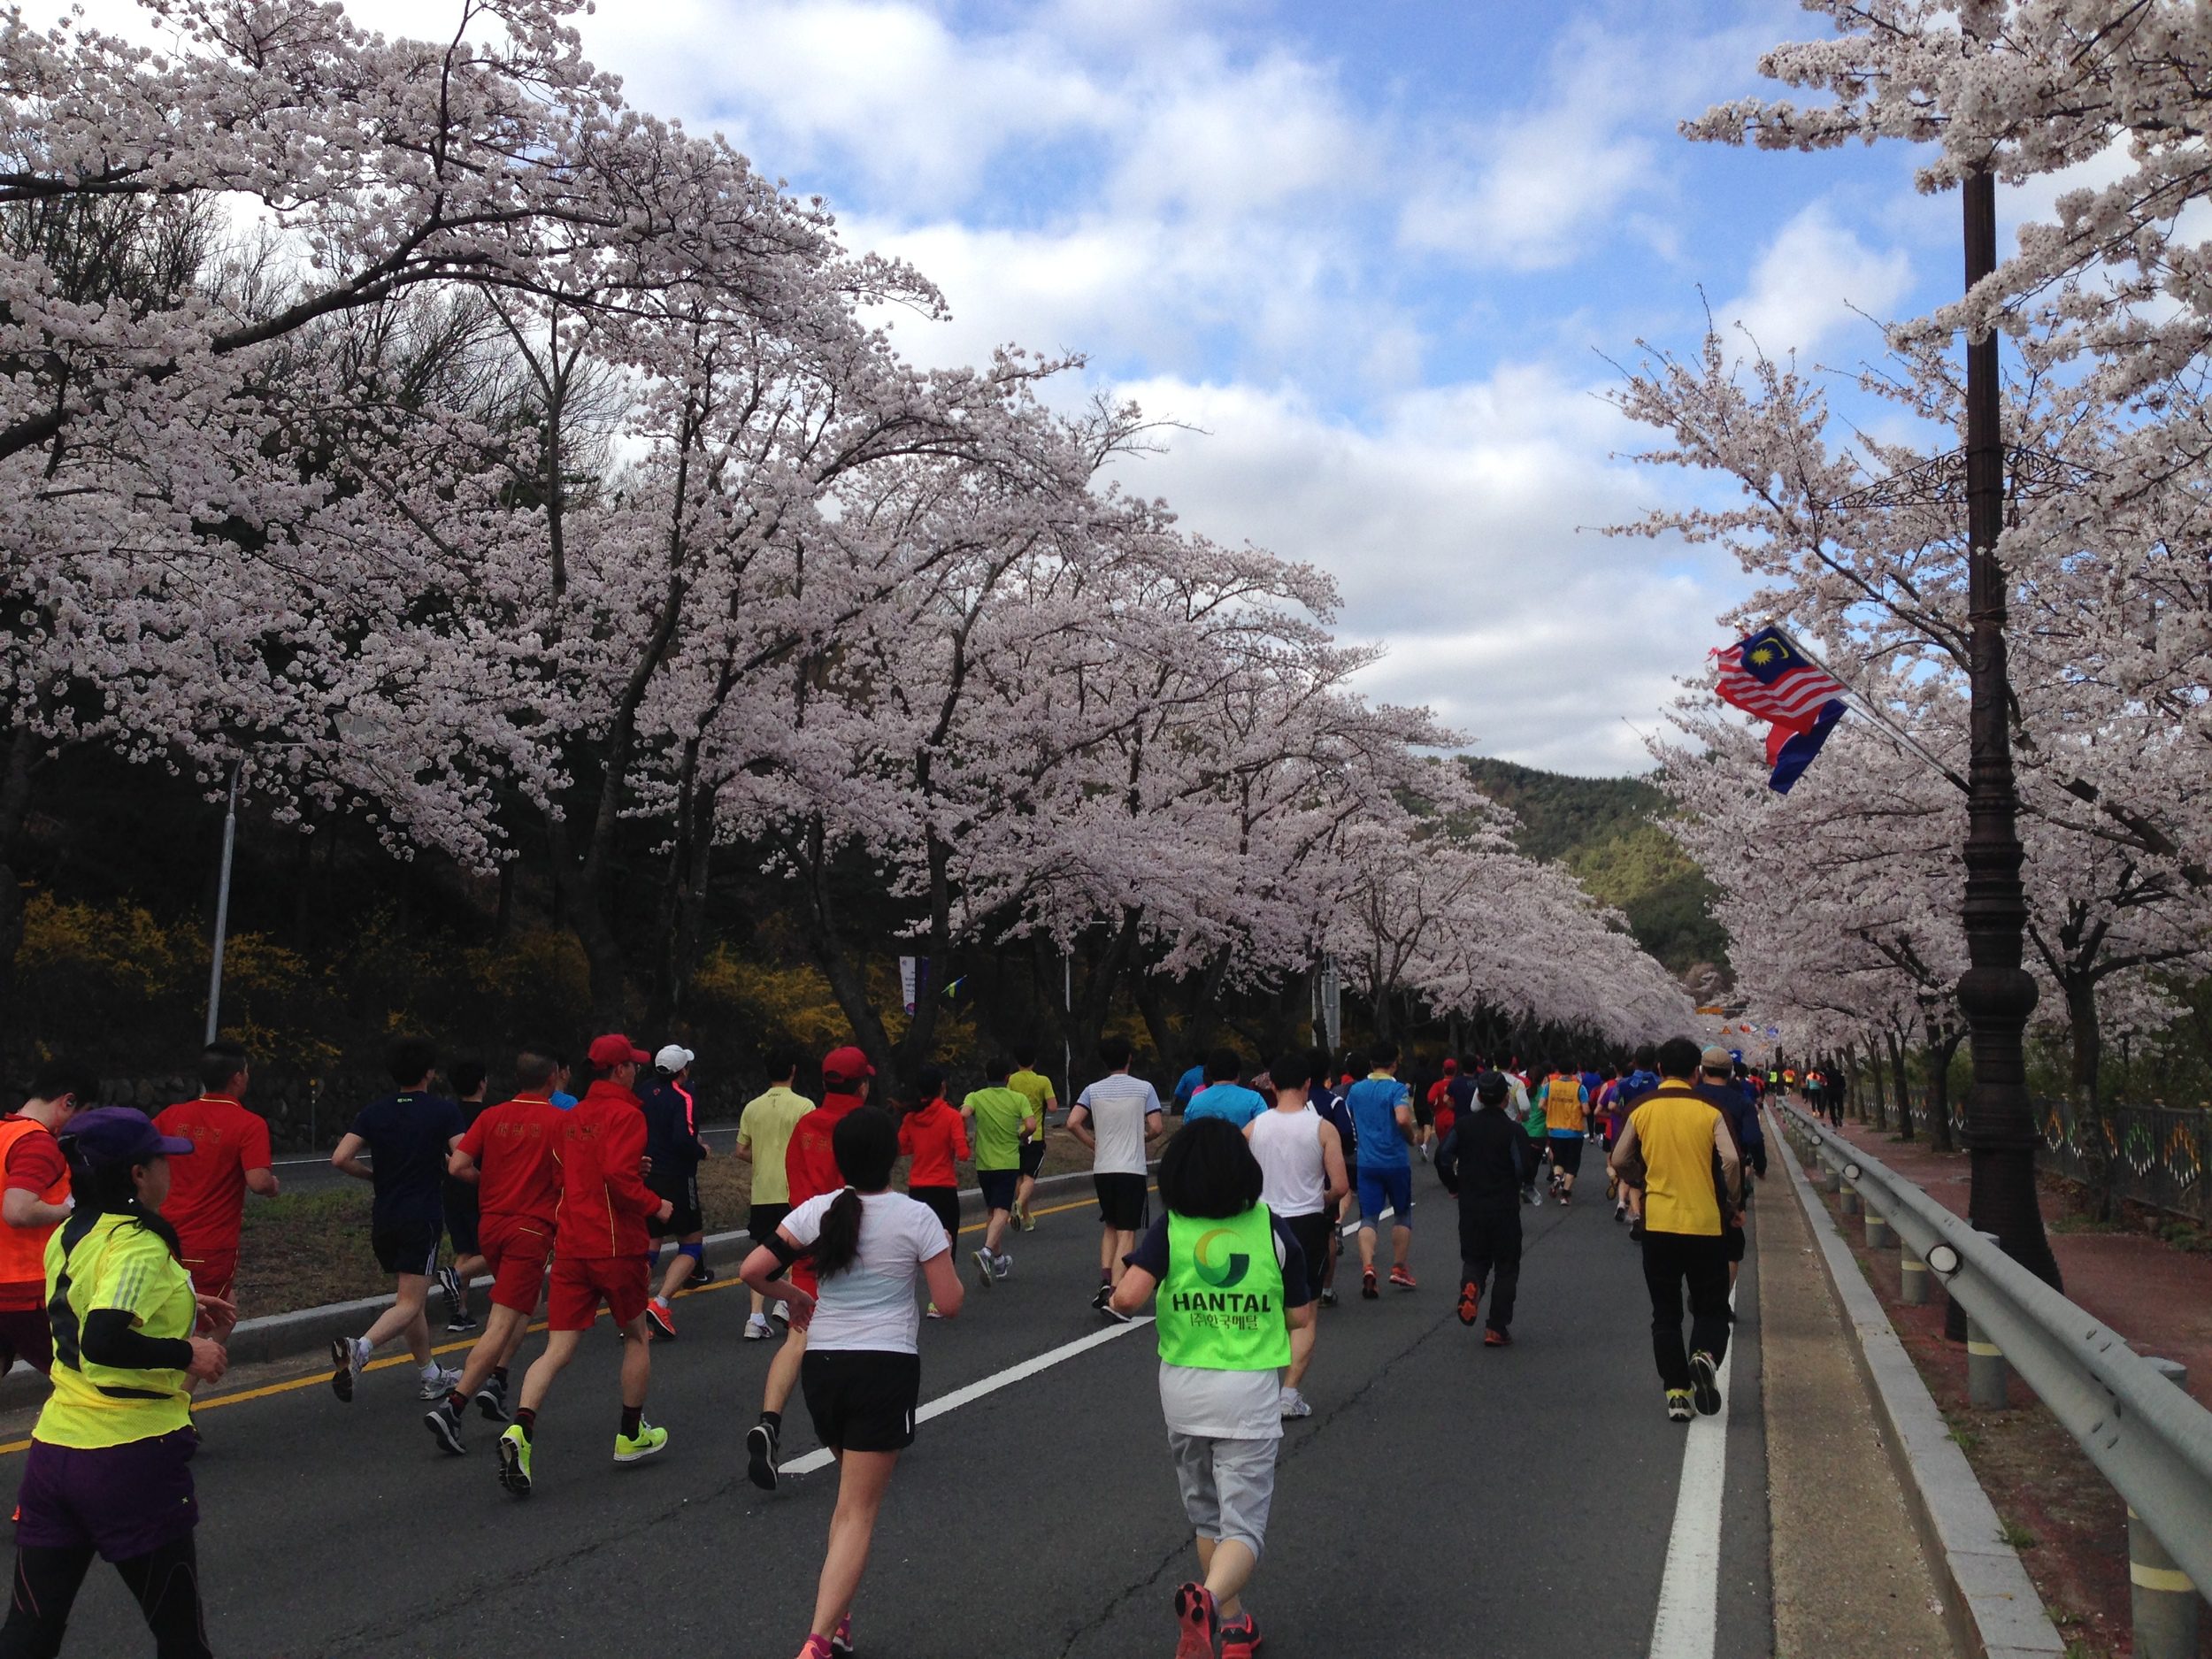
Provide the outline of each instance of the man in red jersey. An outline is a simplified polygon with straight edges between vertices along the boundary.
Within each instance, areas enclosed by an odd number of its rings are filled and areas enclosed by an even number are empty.
[[[849,1045],[832,1051],[823,1061],[823,1103],[800,1118],[794,1127],[786,1153],[786,1169],[791,1208],[845,1185],[835,1160],[831,1140],[838,1122],[865,1102],[875,1071],[861,1048]],[[795,1328],[789,1332],[771,1364],[764,1392],[764,1405],[758,1422],[747,1432],[748,1477],[758,1488],[773,1491],[777,1483],[776,1453],[779,1446],[783,1409],[798,1377],[806,1345],[804,1331]],[[803,1260],[791,1266],[789,1281],[811,1295],[819,1289],[810,1264]]]
[[[233,1302],[246,1193],[274,1198],[280,1187],[272,1168],[271,1140],[265,1120],[242,1104],[250,1079],[247,1050],[234,1041],[220,1040],[206,1045],[198,1067],[204,1093],[197,1100],[169,1105],[153,1120],[158,1134],[193,1141],[196,1156],[173,1164],[169,1194],[160,1211],[178,1233],[182,1263],[192,1276],[196,1292]]]
[[[648,1217],[668,1218],[673,1206],[649,1191],[641,1176],[647,1127],[633,1086],[639,1067],[651,1058],[619,1033],[595,1038],[587,1053],[594,1078],[584,1097],[565,1116],[557,1150],[562,1178],[549,1300],[548,1347],[526,1374],[515,1423],[499,1439],[501,1485],[518,1497],[532,1490],[532,1442],[535,1422],[555,1378],[570,1362],[604,1302],[626,1343],[620,1374],[622,1412],[613,1457],[620,1465],[640,1462],[665,1448],[667,1432],[643,1422],[642,1409],[649,1380],[650,1358],[645,1313],[649,1290]]]
[[[472,1396],[488,1420],[507,1422],[508,1370],[526,1333],[553,1248],[564,1175],[557,1148],[570,1118],[549,1100],[558,1066],[550,1054],[526,1049],[516,1059],[517,1096],[481,1112],[462,1136],[448,1162],[451,1177],[477,1186],[480,1249],[492,1275],[491,1312],[455,1386],[424,1418],[434,1437],[449,1453],[462,1454],[461,1419]]]

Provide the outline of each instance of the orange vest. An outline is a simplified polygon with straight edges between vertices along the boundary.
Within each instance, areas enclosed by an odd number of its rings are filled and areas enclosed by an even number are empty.
[[[0,1223],[0,1283],[44,1283],[46,1245],[58,1223],[22,1229]],[[7,1155],[20,1138],[31,1133],[48,1133],[43,1125],[28,1118],[12,1117],[0,1121],[0,1170],[4,1170]],[[37,1195],[41,1202],[56,1205],[70,1194],[70,1181],[65,1169],[57,1181]]]
[[[1548,1128],[1555,1131],[1582,1133],[1585,1129],[1585,1118],[1580,1098],[1581,1083],[1578,1073],[1555,1073],[1546,1079],[1546,1115]]]

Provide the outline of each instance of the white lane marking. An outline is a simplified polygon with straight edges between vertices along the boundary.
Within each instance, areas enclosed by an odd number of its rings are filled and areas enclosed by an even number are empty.
[[[1714,1659],[1717,1644],[1717,1592],[1728,1426],[1732,1401],[1731,1381],[1737,1345],[1732,1340],[1720,1365],[1717,1379],[1722,1395],[1722,1410],[1711,1417],[1698,1417],[1688,1425],[1678,1497],[1649,1652],[1650,1659]]]
[[[916,1414],[917,1425],[950,1412],[1154,1322],[1151,1316],[1141,1316],[1125,1325],[1116,1325],[1033,1357],[924,1404]],[[835,1459],[826,1447],[779,1465],[779,1476],[803,1475],[829,1466]]]

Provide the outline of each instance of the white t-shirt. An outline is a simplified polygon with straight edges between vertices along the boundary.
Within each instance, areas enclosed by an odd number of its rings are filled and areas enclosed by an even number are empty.
[[[915,1288],[921,1264],[949,1249],[944,1226],[930,1209],[902,1193],[887,1192],[862,1195],[863,1215],[856,1256],[843,1271],[821,1278],[817,1309],[806,1336],[809,1351],[869,1351],[917,1354],[920,1314]],[[818,1236],[823,1217],[839,1194],[821,1194],[792,1210],[781,1225],[801,1246],[810,1246]]]
[[[1094,1173],[1147,1174],[1145,1132],[1148,1115],[1159,1113],[1163,1107],[1150,1081],[1124,1073],[1117,1073],[1097,1080],[1083,1090],[1077,1102],[1088,1112],[1096,1142]]]

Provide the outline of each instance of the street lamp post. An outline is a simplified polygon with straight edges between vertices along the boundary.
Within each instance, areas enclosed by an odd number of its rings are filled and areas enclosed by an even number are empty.
[[[227,913],[231,886],[236,825],[236,810],[240,782],[240,768],[234,765],[229,788],[223,833],[204,1043],[213,1044],[219,1033],[219,1010],[227,927]]]
[[[1970,965],[1958,984],[1958,1002],[1970,1031],[1973,1079],[1963,1126],[1970,1169],[1970,1216],[1976,1229],[1996,1233],[2008,1255],[2055,1286],[2060,1275],[2041,1221],[2034,1170],[2035,1125],[2026,1085],[2024,1033],[2037,1002],[2036,984],[2023,964],[2027,907],[2021,876],[2024,853],[2016,830],[2017,793],[2009,741],[2010,700],[2006,641],[2008,588],[1996,548],[2003,527],[2006,460],[2000,424],[1999,342],[1995,328],[1967,342],[1965,462],[1969,552],[1970,754],[1965,895],[1962,915]],[[1994,176],[1982,167],[1963,183],[1965,281],[1969,291],[1997,268]]]

